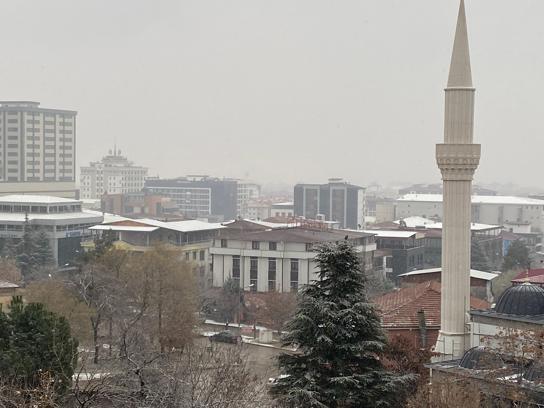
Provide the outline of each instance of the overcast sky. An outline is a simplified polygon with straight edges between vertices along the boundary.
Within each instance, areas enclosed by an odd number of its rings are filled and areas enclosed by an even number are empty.
[[[0,100],[39,100],[44,107],[78,110],[77,149],[79,166],[102,157],[115,142],[136,163],[149,166],[152,173],[163,177],[196,174],[251,178],[263,182],[323,182],[329,177],[342,177],[356,183],[413,181],[437,182],[441,179],[434,158],[434,145],[443,139],[443,89],[446,83],[459,1],[455,0],[89,0],[3,0],[0,30]],[[475,143],[482,143],[482,160],[475,179],[484,182],[511,182],[537,186],[541,183],[544,130],[542,93],[544,86],[544,2],[540,0],[466,0],[474,83],[477,89]]]

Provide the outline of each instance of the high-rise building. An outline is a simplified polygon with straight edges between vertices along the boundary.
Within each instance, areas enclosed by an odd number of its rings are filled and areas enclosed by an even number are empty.
[[[44,194],[72,198],[76,197],[75,176],[76,155],[75,151],[76,139],[76,111],[41,108],[39,102],[23,101],[1,101],[0,106],[0,193],[35,194]]]
[[[442,175],[443,185],[442,271],[441,310],[441,327],[435,350],[442,355],[456,358],[461,357],[470,346],[470,340],[467,328],[469,321],[467,317],[470,309],[470,271],[471,249],[471,196],[473,175],[479,163],[481,146],[473,143],[474,102],[475,91],[472,80],[464,2],[461,0],[447,86],[445,90],[445,118],[444,143],[436,145],[436,160]]]
[[[91,162],[89,166],[81,167],[80,182],[81,199],[94,199],[99,198],[104,194],[121,194],[142,191],[148,173],[148,169],[141,166],[136,166],[125,157],[121,155],[121,151],[116,148],[112,151],[99,162]]]
[[[171,198],[173,202],[177,205],[181,213],[188,217],[197,218],[212,218],[216,221],[231,220],[235,219],[237,215],[238,191],[238,184],[237,180],[215,178],[203,175],[189,175],[189,176],[172,179],[162,179],[148,178],[145,183],[145,191],[151,194],[159,195]]]
[[[237,215],[243,218],[249,218],[249,204],[260,197],[261,193],[261,186],[256,183],[248,181],[238,180],[237,199]]]
[[[364,188],[342,181],[342,179],[333,178],[326,184],[297,184],[294,189],[294,210],[295,216],[304,217],[308,219],[321,219],[338,222],[340,228],[359,229],[363,228],[364,222]]]

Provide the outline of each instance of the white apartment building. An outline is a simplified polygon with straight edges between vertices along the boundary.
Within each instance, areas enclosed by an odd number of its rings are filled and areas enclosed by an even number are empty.
[[[99,212],[83,210],[81,201],[59,197],[28,195],[8,195],[0,197],[0,240],[11,239],[19,239],[23,237],[25,220],[28,216],[28,222],[32,228],[43,230],[49,239],[49,244],[56,262],[61,266],[72,260],[80,252],[82,240],[90,238],[91,234],[90,228],[103,222],[103,215]]]
[[[75,182],[76,111],[40,108],[40,102],[24,101],[0,101],[0,193],[57,195],[62,197],[75,198],[76,194]]]
[[[138,192],[142,190],[148,173],[148,169],[140,166],[136,166],[125,157],[121,155],[121,151],[116,148],[112,151],[99,162],[91,162],[89,166],[81,167],[80,182],[80,193],[82,199],[99,199],[104,193],[113,194],[120,194],[134,192]]]
[[[239,228],[232,224],[225,229],[221,230],[218,237],[214,239],[210,252],[212,256],[212,281],[214,287],[222,287],[226,280],[231,278],[239,282],[241,289],[262,292],[273,291],[286,292],[298,290],[301,286],[317,279],[318,269],[315,260],[316,253],[314,249],[316,245],[326,242],[333,242],[345,239],[345,237],[354,244],[364,260],[363,264],[372,269],[373,252],[377,248],[373,238],[375,234],[343,230],[316,230],[297,227],[295,228],[259,229],[255,227],[247,229],[247,222],[243,222],[245,227]]]
[[[249,206],[251,202],[257,199],[261,196],[261,186],[258,184],[252,182],[239,180],[237,186],[237,215],[242,218],[249,218]]]
[[[509,224],[522,224],[530,226],[533,232],[543,232],[544,210],[544,200],[520,197],[506,196],[484,196],[474,195],[472,198],[472,222],[477,223],[497,225],[503,226]],[[403,219],[413,216],[420,216],[430,218],[438,218],[442,219],[443,211],[442,195],[434,194],[408,194],[397,199],[396,217]]]

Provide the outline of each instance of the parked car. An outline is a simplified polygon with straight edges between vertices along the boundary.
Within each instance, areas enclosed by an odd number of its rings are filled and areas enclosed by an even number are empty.
[[[210,336],[209,339],[212,342],[219,342],[237,344],[241,343],[241,336],[233,334],[232,332],[228,331],[221,331],[223,332],[216,333]]]

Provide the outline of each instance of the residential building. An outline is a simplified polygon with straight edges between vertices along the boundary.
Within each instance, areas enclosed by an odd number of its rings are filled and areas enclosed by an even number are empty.
[[[100,207],[104,211],[110,213],[132,218],[179,218],[178,212],[178,208],[171,198],[151,194],[142,191],[138,192],[119,194],[103,194]]]
[[[76,198],[77,190],[75,185],[76,145],[76,111],[41,108],[39,102],[25,101],[1,101],[0,109],[0,193],[7,194],[35,194],[52,195],[69,198]]]
[[[471,269],[470,272],[470,281],[471,295],[480,299],[484,299],[489,302],[493,302],[492,287],[492,280],[499,276],[497,273],[482,271]],[[427,281],[432,281],[441,282],[441,268],[429,268],[405,273],[398,276],[400,287],[407,287]]]
[[[280,203],[273,203],[271,206],[271,213],[270,217],[275,218],[294,218],[294,206],[293,202],[282,202]]]
[[[94,226],[103,222],[103,217],[101,213],[82,209],[82,201],[56,197],[29,195],[10,195],[0,197],[0,239],[19,239],[23,237],[25,221],[27,217],[29,224],[32,228],[44,230],[49,240],[49,244],[56,262],[61,266],[70,262],[76,257],[80,250],[82,241],[91,238],[90,227]]]
[[[309,219],[320,219],[338,222],[341,228],[356,229],[362,229],[364,224],[365,209],[364,208],[364,188],[344,182],[343,179],[333,178],[326,184],[297,184],[294,188],[294,210],[295,216],[302,217]]]
[[[248,203],[247,212],[247,219],[254,220],[263,220],[271,217],[271,205],[268,201],[259,200]]]
[[[530,225],[532,232],[542,232],[542,224],[544,220],[544,200],[529,198],[506,196],[472,196],[471,216],[472,222],[479,223],[497,225],[503,225],[511,223],[524,223]],[[413,216],[421,216],[429,218],[443,218],[443,200],[442,195],[434,194],[410,194],[400,197],[397,201],[397,217],[401,218],[405,218]]]
[[[89,228],[94,232],[99,234],[105,231],[112,231],[116,234],[119,247],[130,251],[143,252],[150,250],[157,244],[162,243],[179,249],[183,258],[197,269],[202,283],[207,287],[211,285],[210,266],[211,262],[210,249],[213,240],[221,229],[225,227],[217,223],[209,223],[197,220],[189,220],[165,222],[146,218],[134,220],[122,219],[105,223]]]
[[[276,291],[283,292],[296,291],[302,286],[316,280],[318,270],[315,259],[316,254],[314,250],[316,245],[327,242],[333,242],[346,239],[354,244],[360,255],[365,271],[372,271],[372,255],[376,247],[373,234],[356,231],[305,228],[301,227],[285,228],[274,228],[245,221],[241,221],[227,225],[214,240],[211,250],[213,261],[213,287],[222,287],[226,280],[230,278],[237,280],[243,289],[260,292]]]
[[[219,221],[234,220],[237,215],[238,191],[238,181],[231,179],[224,179],[214,178],[207,176],[194,175],[192,176],[183,177],[172,179],[152,179],[148,178],[145,183],[145,191],[151,194],[160,195],[171,198],[183,215],[193,218],[206,218],[215,217]]]
[[[261,195],[261,187],[259,184],[247,181],[238,180],[237,189],[237,216],[243,218],[250,218],[249,213],[249,208],[250,203],[255,201],[259,199]]]
[[[440,328],[441,284],[436,281],[424,281],[424,282],[397,290],[372,299],[379,311],[383,328],[389,337],[400,336],[407,338],[418,348],[430,349],[436,342]],[[488,302],[471,296],[470,302],[472,308],[481,309],[489,307]]]
[[[375,238],[377,249],[377,255],[374,260],[374,266],[375,272],[384,274],[383,276],[395,281],[399,275],[407,272],[424,268],[424,234],[417,231],[385,230],[373,230],[369,229],[364,232],[375,234]]]
[[[103,194],[121,194],[141,191],[148,173],[148,169],[141,166],[136,166],[125,157],[121,155],[121,151],[114,147],[113,151],[110,150],[109,154],[97,162],[91,162],[89,166],[82,166],[80,176],[80,186],[81,198],[86,199],[94,199],[101,198]]]

